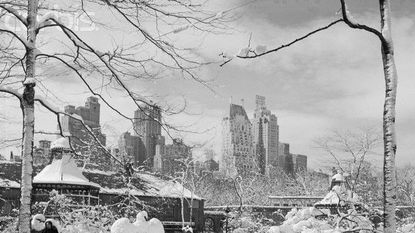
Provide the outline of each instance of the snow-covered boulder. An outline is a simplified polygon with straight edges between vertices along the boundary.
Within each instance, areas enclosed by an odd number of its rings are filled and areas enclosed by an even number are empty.
[[[111,228],[111,233],[142,233],[138,231],[138,227],[131,223],[129,219],[127,218],[120,218],[114,222]]]
[[[161,222],[161,221],[156,218],[153,218],[149,221],[147,221],[148,215],[146,211],[141,211],[136,215],[136,219],[134,223],[131,223],[129,219],[127,218],[121,218],[115,221],[111,228],[111,233],[165,233],[164,228]]]
[[[45,228],[45,220],[46,220],[44,215],[42,214],[37,214],[35,215],[34,215],[31,221],[31,226],[32,232],[42,232]]]

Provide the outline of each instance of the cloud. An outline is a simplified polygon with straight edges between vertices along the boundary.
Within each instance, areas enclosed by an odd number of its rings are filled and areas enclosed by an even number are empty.
[[[233,96],[234,101],[244,98],[247,111],[252,115],[255,94],[266,96],[268,106],[279,118],[281,140],[290,143],[293,153],[308,154],[313,165],[317,167],[321,152],[312,149],[312,140],[330,129],[341,127],[353,128],[362,124],[377,124],[380,128],[384,93],[384,85],[379,42],[374,36],[362,31],[349,29],[345,24],[339,24],[330,29],[312,36],[275,54],[271,54],[254,60],[244,60],[236,59],[221,68],[216,64],[199,69],[199,76],[205,80],[214,79],[212,86],[214,93],[195,81],[170,74],[164,79],[154,81],[132,80],[128,82],[129,87],[138,93],[155,99],[166,104],[177,104],[177,100],[183,97],[189,102],[186,111],[194,114],[182,114],[168,118],[170,122],[179,126],[190,125],[189,130],[194,131],[212,130],[201,134],[177,133],[176,135],[185,137],[186,142],[197,143],[209,141],[208,145],[214,145],[216,152],[220,153],[221,131],[220,121],[229,108],[229,97]],[[260,44],[272,48],[292,40],[312,30],[327,24],[337,17],[334,12],[338,9],[338,2],[330,0],[312,1],[301,0],[293,1],[261,1],[238,9],[241,18],[233,23],[234,30],[232,34],[220,35],[206,34],[189,36],[188,34],[178,35],[179,43],[188,47],[199,46],[195,53],[207,60],[217,60],[221,52],[234,54],[247,45],[252,32],[252,46]],[[412,143],[415,139],[413,118],[415,111],[413,100],[415,96],[415,82],[413,78],[413,64],[415,64],[414,19],[412,15],[407,14],[408,9],[414,9],[412,1],[401,0],[394,3],[393,35],[399,80],[397,108],[397,121],[399,164],[409,160],[412,155]],[[76,78],[65,74],[64,77],[54,77],[46,79],[45,84],[58,96],[53,98],[57,104],[63,105],[67,104],[82,105],[89,94]],[[102,124],[111,141],[115,144],[119,134],[130,129],[131,125],[101,103]],[[359,21],[378,26],[378,13],[373,1],[350,1],[352,13]],[[135,107],[120,90],[109,89],[98,89],[115,105],[128,115],[132,115]],[[37,114],[37,127],[56,130],[56,125],[53,117],[43,111]],[[246,2],[238,0],[226,1],[217,0],[218,9],[236,6]],[[97,41],[102,32],[93,36],[85,34],[89,41]],[[48,78],[61,71],[58,69],[46,70]],[[99,86],[99,76],[91,80],[95,85]],[[16,130],[6,127],[19,135],[20,126],[16,126]],[[104,41],[98,45],[105,48]],[[203,44],[199,43],[203,36]]]

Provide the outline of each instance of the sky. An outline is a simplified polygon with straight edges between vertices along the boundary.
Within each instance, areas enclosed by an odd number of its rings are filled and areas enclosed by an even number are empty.
[[[339,24],[278,52],[255,59],[245,60],[235,59],[221,67],[216,62],[200,69],[198,75],[205,80],[209,80],[210,90],[194,80],[170,76],[154,81],[129,82],[133,90],[162,102],[182,106],[186,100],[186,112],[166,117],[168,121],[196,133],[172,132],[176,136],[182,136],[188,144],[202,144],[204,148],[213,148],[220,157],[221,137],[221,121],[228,111],[230,100],[239,105],[242,98],[248,115],[253,118],[255,95],[266,96],[266,106],[277,116],[280,130],[280,141],[289,143],[292,153],[308,155],[309,166],[319,168],[328,157],[325,152],[315,147],[314,140],[328,134],[335,129],[341,130],[374,127],[381,130],[384,92],[384,82],[379,40],[367,32],[349,29],[345,24]],[[338,18],[339,2],[331,0],[279,0],[260,0],[256,1],[238,0],[213,0],[209,6],[217,12],[232,8],[236,19],[228,24],[230,29],[224,34],[193,33],[184,31],[176,36],[176,43],[181,46],[198,45],[194,53],[210,61],[220,61],[219,53],[236,54],[242,48],[247,47],[250,37],[252,46],[263,45],[270,49],[291,41]],[[397,138],[398,142],[397,163],[403,165],[410,163],[414,152],[412,146],[415,141],[415,84],[413,64],[415,64],[415,45],[413,41],[415,34],[415,2],[408,0],[392,1],[392,29],[399,80],[397,99]],[[71,74],[60,71],[60,75],[45,70],[45,83],[53,93],[47,93],[54,104],[61,106],[68,104],[83,105],[89,93]],[[2,99],[0,120],[1,138],[19,138],[21,116],[16,102],[10,99]],[[352,0],[348,6],[355,20],[379,29],[379,14],[376,0]],[[101,107],[101,124],[110,144],[115,144],[120,133],[131,130],[131,125],[105,107]],[[82,32],[83,37],[103,48],[120,35],[104,36],[106,30]],[[39,108],[36,113],[38,129],[56,131],[56,123],[52,115]],[[110,101],[131,116],[135,107],[126,102],[125,94],[106,90]],[[381,162],[381,147],[373,158],[378,166]],[[36,134],[36,140],[51,137]],[[0,150],[4,154],[8,154],[9,148]]]

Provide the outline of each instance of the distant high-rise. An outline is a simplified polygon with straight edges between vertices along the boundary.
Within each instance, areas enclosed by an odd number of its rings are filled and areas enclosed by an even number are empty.
[[[128,132],[124,132],[119,138],[118,143],[119,154],[119,158],[123,163],[128,162],[132,162],[135,166],[139,166],[144,164],[146,158],[145,157],[145,147],[140,137],[138,136],[132,135]]]
[[[85,125],[89,126],[94,134],[97,138],[101,144],[106,145],[106,136],[101,132],[100,121],[100,105],[97,97],[88,97],[86,103],[85,101],[85,106],[76,107],[72,105],[68,105],[64,107],[65,113],[69,114],[75,117],[75,118],[82,119]],[[78,120],[68,116],[64,115],[61,120],[61,123],[64,131],[69,132],[73,137],[71,141],[78,146],[86,146],[91,143],[91,137],[83,126]]]
[[[263,159],[261,157],[259,167],[264,169],[264,174],[267,174],[269,171],[269,166],[272,165],[278,167],[282,167],[281,160],[278,155],[279,139],[279,128],[276,115],[272,114],[271,111],[266,108],[265,97],[257,95],[256,98],[256,106],[254,114],[253,125],[253,139],[257,150],[257,154],[263,152],[258,150],[263,147],[259,145],[262,144],[265,151],[265,155]],[[258,155],[259,157],[264,156],[262,155]]]
[[[294,175],[298,172],[305,171],[307,171],[307,155],[295,154],[290,153],[290,145],[287,143],[280,143],[279,150],[279,156],[281,160],[280,163],[284,165],[281,167],[286,174]]]
[[[293,154],[293,171],[296,172],[307,171],[307,156],[305,155],[297,154]]]
[[[233,177],[239,174],[251,171],[258,172],[257,159],[254,153],[254,148],[252,130],[252,126],[243,106],[230,103],[229,116],[224,117],[222,123],[223,126],[222,131],[222,158],[219,164],[220,170],[225,176]]]
[[[94,135],[104,147],[106,144],[106,135],[101,132],[100,119],[100,105],[97,97],[92,96],[87,98],[85,105],[76,107],[72,105],[68,105],[64,107],[64,112],[71,115],[72,117],[65,115],[61,117],[61,122],[62,130],[67,133],[70,133],[71,137],[71,144],[76,151],[81,153],[84,157],[74,156],[79,166],[86,162],[100,169],[108,169],[110,166],[110,160],[108,155],[106,155],[102,148],[99,147],[98,144],[94,138],[83,125],[79,120],[83,121],[85,125],[89,127]]]
[[[160,151],[163,155],[165,142],[164,136],[161,135],[161,109],[157,106],[150,106],[146,105],[146,106],[141,107],[134,112],[134,134],[142,139],[146,151],[145,156],[147,164],[150,168],[153,166],[156,145],[160,145]]]
[[[182,139],[176,138],[177,139],[173,139],[173,143],[165,146],[165,148],[164,153],[162,159],[162,172],[165,174],[172,175],[172,176],[177,172],[181,172],[185,170],[186,166],[185,164],[187,159],[192,157],[192,152],[191,147],[187,146],[183,141]]]

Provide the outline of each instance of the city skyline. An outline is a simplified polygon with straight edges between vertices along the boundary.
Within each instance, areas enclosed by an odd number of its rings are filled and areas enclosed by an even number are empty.
[[[229,102],[230,95],[235,101],[244,98],[248,116],[252,116],[254,105],[253,97],[257,94],[267,97],[269,109],[279,117],[281,141],[291,143],[292,150],[298,153],[308,155],[312,167],[318,166],[320,157],[324,152],[313,148],[313,139],[324,135],[332,129],[338,128],[353,129],[365,126],[373,126],[381,129],[381,117],[383,101],[383,82],[379,46],[373,37],[362,32],[349,30],[345,25],[339,25],[331,29],[307,39],[286,50],[255,60],[234,60],[220,68],[218,64],[211,65],[201,70],[200,77],[206,80],[214,79],[211,85],[214,92],[193,81],[174,77],[156,80],[135,82],[128,83],[141,95],[164,105],[174,105],[179,108],[186,102],[188,114],[169,116],[169,121],[181,126],[191,126],[189,130],[202,132],[207,129],[212,129],[204,135],[176,133],[190,143],[201,143],[208,142],[208,147],[217,144],[214,139],[220,132],[220,121]],[[324,7],[317,7],[316,4],[273,3],[269,1],[256,2],[251,6],[237,8],[242,17],[232,23],[238,30],[228,35],[205,35],[205,41],[197,51],[201,56],[211,60],[217,60],[221,52],[236,53],[247,44],[252,32],[252,44],[261,44],[273,47],[297,37],[330,21],[335,17],[339,6],[337,2],[321,1]],[[414,61],[415,46],[412,42],[415,19],[410,13],[415,4],[408,1],[398,1],[394,5],[393,34],[395,42],[399,80],[397,107],[398,165],[403,165],[410,162],[413,155],[412,143],[415,139],[413,118],[415,110],[410,100],[415,98],[415,84],[412,78],[412,65]],[[61,90],[57,97],[50,95],[50,101],[59,107],[69,104],[81,105],[89,94],[66,71],[65,76],[55,74],[62,70],[52,68],[46,72],[42,72],[51,89]],[[131,129],[131,125],[105,107],[102,107],[102,128],[112,145],[116,142],[116,136]],[[20,134],[21,113],[15,100],[3,99],[6,112],[2,118],[12,120],[8,122],[0,121],[1,127],[10,138],[18,138]],[[350,2],[350,8],[356,18],[371,25],[377,25],[377,9],[371,1]],[[125,98],[115,91],[102,89],[101,93],[107,97],[125,113],[132,115],[133,104],[125,102]],[[37,109],[37,130],[43,129],[54,132],[54,116],[41,109]],[[222,9],[241,5],[247,2],[240,0],[217,2],[216,9]],[[84,36],[105,46],[108,41],[94,40],[101,35],[82,32]],[[191,38],[186,36],[182,43],[188,43]],[[8,157],[7,152],[1,152]],[[214,149],[218,152],[220,147]]]
[[[244,232],[317,231],[321,230],[349,232],[358,230],[396,232],[415,229],[415,175],[414,153],[415,129],[415,42],[415,0],[409,0],[214,0],[64,1],[50,0],[0,1],[0,51],[2,58],[0,72],[0,204],[1,230],[22,232],[97,231],[110,233],[128,233],[142,231],[154,233],[185,232]]]

